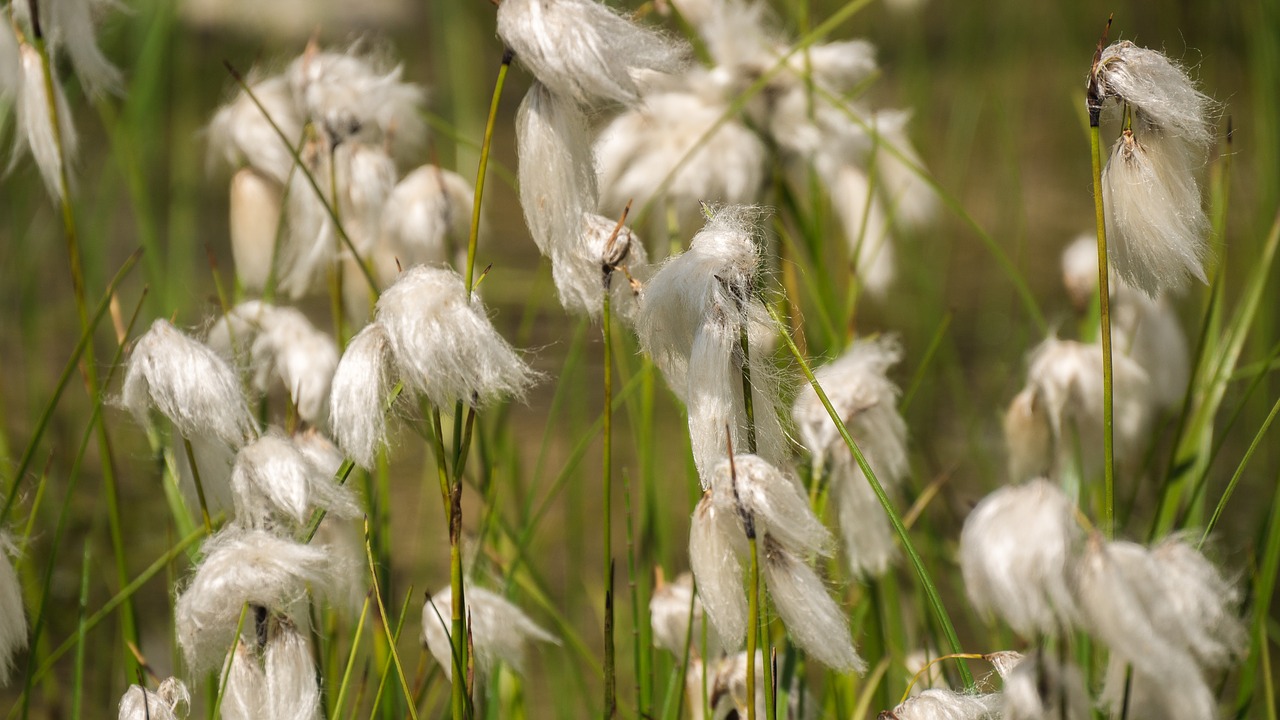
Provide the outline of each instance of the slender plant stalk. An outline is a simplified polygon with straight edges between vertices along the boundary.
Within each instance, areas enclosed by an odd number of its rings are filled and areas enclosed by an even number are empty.
[[[381,593],[370,541],[368,520],[366,519],[364,528],[366,556],[373,581],[373,590],[389,649],[408,707],[409,715],[413,720],[417,720],[416,710],[413,704],[413,695],[408,685],[396,647],[396,639],[387,621],[387,616]],[[402,610],[401,619],[406,615]]]
[[[1228,501],[1233,493],[1245,469],[1276,417],[1280,410],[1280,398],[1277,398],[1264,422],[1257,432],[1246,452],[1238,465],[1204,529],[1201,537],[1198,542],[1197,547],[1202,547],[1210,534],[1216,526]]]
[[[483,196],[494,130],[502,92],[510,65],[514,58],[514,51],[505,48],[492,97],[481,148],[480,159],[476,179],[472,212],[472,220],[469,234],[465,277],[468,294],[473,289],[474,267]]]
[[[313,174],[302,160],[298,150],[268,112],[240,73],[229,62],[224,60],[224,66],[240,87],[263,115],[281,141],[288,149],[296,167],[301,171],[333,222],[340,239],[347,251],[351,253],[368,284],[371,293],[375,298],[380,295],[377,283],[368,265],[360,255],[339,219],[336,207],[336,199],[332,203],[326,198]]]
[[[1109,265],[1103,193],[1100,130],[1101,109],[1105,98],[1099,79],[1098,64],[1109,33],[1112,20],[1108,18],[1104,31],[1098,41],[1093,58],[1086,95],[1086,106],[1088,117],[1097,245],[1097,264],[1103,370],[1103,420],[1104,466],[1103,531],[1108,539],[1114,538],[1115,526],[1113,371],[1109,284]]]
[[[58,154],[58,173],[59,195],[75,303],[82,333],[90,336],[83,350],[83,370],[92,402],[96,402],[102,391],[97,368],[90,317],[87,306],[82,254],[70,194],[69,173],[59,107],[56,101],[55,82],[51,59],[42,29],[38,1],[28,0],[34,47],[39,55],[52,133]],[[116,568],[117,580],[123,585],[128,577],[118,500],[119,496],[114,454],[108,430],[99,413],[94,422],[103,477],[109,529]],[[131,601],[121,616],[122,630],[126,639],[137,644],[139,640]],[[130,668],[134,667],[133,658],[126,652],[125,661]]]
[[[208,509],[204,489],[191,442],[190,440],[184,437],[183,442],[184,451],[192,474],[202,515],[203,523],[208,534],[212,535],[212,522]]]
[[[786,330],[787,324],[770,304],[766,303],[766,308],[777,326],[783,339],[838,430],[846,445],[850,450],[889,519],[907,555],[925,593],[932,610],[952,653],[962,652],[958,636],[943,604],[937,588],[910,538],[901,518],[865,457],[814,375],[810,365]],[[973,686],[973,676],[965,665],[960,665],[960,671],[965,687]]]
[[[465,462],[455,462],[454,479],[449,490],[450,581],[452,610],[451,627],[451,641],[463,672],[453,672],[451,699],[451,712],[454,720],[462,720],[470,703],[465,674],[468,667],[464,585],[461,551],[461,510],[462,478]],[[474,267],[485,181],[498,109],[507,73],[514,56],[512,51],[506,50],[503,55],[492,98],[483,141],[475,188],[472,219],[468,242],[465,277],[466,288],[469,296],[474,286]],[[470,441],[470,428],[475,419],[473,407],[466,422],[465,443],[460,435],[464,430],[457,421],[454,426],[455,458],[462,461]],[[455,419],[462,417],[462,401],[455,406]]]
[[[335,333],[335,340],[340,348],[345,348],[344,329],[343,275],[342,261],[333,262],[330,274],[330,304]],[[336,146],[332,146],[329,153],[329,184],[334,222],[338,227],[342,227],[341,209],[338,190]],[[342,250],[342,233],[335,233],[336,256],[340,258]]]
[[[79,615],[77,635],[77,648],[75,660],[71,717],[75,720],[81,718],[86,645],[85,640],[85,619],[88,603],[91,554],[89,540],[85,540],[83,552],[81,585],[79,599]]]
[[[612,460],[612,362],[610,268],[606,266],[603,279],[604,288],[602,318],[603,352],[603,400],[602,475],[602,538],[604,561],[605,593],[604,632],[604,716],[607,720],[615,717],[617,709],[613,601],[613,562],[611,542],[611,522],[612,488],[611,474]]]
[[[1111,321],[1109,297],[1109,267],[1101,177],[1102,169],[1101,162],[1100,129],[1096,118],[1091,114],[1089,133],[1090,137],[1098,262],[1098,284],[1103,364],[1103,423],[1104,477],[1103,530],[1108,538],[1114,537],[1115,530],[1114,483],[1114,400]]]
[[[748,539],[750,554],[749,561],[748,614],[746,648],[747,656],[746,691],[748,706],[748,720],[757,720],[756,685],[755,665],[758,641],[760,606],[758,544],[753,521],[748,527]]]
[[[246,601],[242,606],[238,620],[234,637],[236,638],[233,643],[217,685],[215,694],[210,713],[211,718],[221,718],[220,711],[234,658],[230,654],[237,652],[239,647],[245,620],[248,615],[249,605]]]
[[[91,342],[93,332],[110,306],[110,302],[118,286],[135,266],[142,253],[140,248],[129,256],[108,285],[106,291],[92,315],[88,328],[82,330],[80,339],[63,369],[54,391],[53,396],[45,407],[36,425],[31,439],[25,449],[16,471],[13,474],[0,516],[0,526],[4,526],[7,521],[13,505],[21,479],[26,474],[43,434],[48,426],[61,395]]]

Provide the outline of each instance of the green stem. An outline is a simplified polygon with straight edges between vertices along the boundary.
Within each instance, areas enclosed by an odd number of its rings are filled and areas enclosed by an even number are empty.
[[[747,637],[747,649],[746,693],[748,705],[747,720],[756,720],[757,716],[755,663],[758,644],[758,629],[760,605],[758,547],[754,527],[748,526],[748,538],[750,553]]]
[[[334,262],[330,274],[330,296],[331,310],[335,331],[335,340],[340,348],[345,347],[344,334],[343,267],[341,260]],[[341,228],[341,211],[338,191],[336,146],[330,149],[329,158],[329,183],[334,223]],[[341,234],[335,233],[336,252],[334,256],[340,258],[342,250]]]
[[[417,720],[416,708],[413,703],[413,694],[408,685],[396,647],[396,639],[387,621],[388,617],[382,597],[372,551],[369,533],[369,525],[366,518],[364,530],[366,556],[373,581],[373,590],[389,649],[408,707],[409,715],[413,720]],[[401,619],[406,614],[402,610]]]
[[[212,535],[212,524],[209,512],[207,506],[206,497],[201,478],[190,440],[184,437],[183,442],[184,449],[193,478],[201,511],[203,521],[205,529],[208,534]]]
[[[746,321],[744,321],[740,330],[739,342],[742,358],[741,373],[744,408],[747,422],[747,431],[745,451],[750,454],[756,452],[756,430],[754,414],[753,391],[751,376],[751,362],[748,329]]]
[[[473,289],[474,265],[483,195],[493,136],[501,95],[509,68],[515,53],[509,49],[505,49],[492,97],[481,150],[481,155],[477,175],[472,213],[472,221],[469,235],[465,277],[468,294]]]
[[[602,538],[606,584],[605,591],[604,633],[604,670],[605,676],[604,699],[604,717],[609,720],[617,714],[616,691],[613,603],[613,562],[611,542],[611,517],[612,495],[611,469],[612,463],[612,365],[610,268],[605,267],[602,321],[603,349],[603,406],[602,485],[603,519]]]
[[[1250,445],[1239,464],[1216,506],[1212,515],[1206,526],[1198,543],[1197,547],[1202,546],[1217,524],[1226,505],[1234,491],[1245,469],[1280,410],[1280,399],[1278,397],[1264,422],[1255,435]]]
[[[58,178],[61,210],[64,226],[74,298],[82,333],[89,336],[83,352],[83,370],[92,401],[97,402],[102,390],[99,379],[92,337],[92,327],[87,306],[82,256],[74,214],[71,203],[68,167],[59,108],[55,93],[55,82],[49,53],[42,30],[38,2],[29,2],[33,35],[33,45],[39,55],[52,133],[58,153]],[[122,585],[128,577],[118,500],[118,489],[113,450],[109,435],[99,412],[94,422],[102,469],[109,527],[118,580]],[[127,639],[135,644],[139,641],[133,609],[130,602],[121,617],[122,632]],[[125,661],[130,668],[135,667],[131,657],[127,652]]]
[[[857,444],[852,438],[839,414],[832,405],[826,393],[816,379],[809,363],[801,353],[787,330],[787,324],[770,304],[766,303],[765,307],[776,324],[785,343],[837,428],[844,442],[851,452],[889,519],[909,558],[911,564],[926,595],[936,619],[946,637],[951,653],[961,653],[961,646],[958,637],[936,587],[921,558],[911,541],[901,517]],[[965,687],[971,687],[975,682],[967,667],[961,665],[960,670]]]
[[[1114,537],[1115,527],[1114,494],[1114,451],[1113,376],[1111,322],[1109,302],[1109,267],[1102,184],[1101,148],[1098,122],[1091,120],[1089,132],[1090,136],[1098,262],[1098,288],[1100,309],[1103,368],[1104,489],[1103,530],[1108,538]]]

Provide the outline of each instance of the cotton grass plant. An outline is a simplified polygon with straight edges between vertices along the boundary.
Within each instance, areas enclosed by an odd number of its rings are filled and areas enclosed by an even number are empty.
[[[447,8],[497,38],[433,78],[380,40],[312,41],[226,61],[220,86],[201,95],[198,139],[222,220],[209,254],[216,303],[181,296],[149,256],[145,281],[169,288],[149,307],[128,277],[135,254],[90,307],[108,256],[84,242],[108,235],[108,184],[77,179],[76,158],[106,149],[129,174],[138,114],[166,107],[156,89],[163,56],[96,43],[95,21],[179,30],[148,7],[136,19],[88,1],[19,2],[0,7],[0,128],[12,116],[16,148],[5,184],[61,211],[80,340],[31,434],[0,433],[0,457],[25,443],[0,514],[0,668],[18,716],[72,716],[112,707],[121,718],[570,717],[1194,718],[1263,716],[1274,697],[1268,624],[1280,551],[1280,503],[1264,479],[1275,463],[1265,438],[1273,418],[1247,402],[1270,389],[1271,276],[1280,222],[1241,269],[1224,263],[1253,238],[1226,222],[1230,154],[1216,127],[1222,94],[1183,63],[1132,42],[1099,43],[1087,77],[1097,234],[1062,252],[1061,282],[1032,287],[1021,266],[956,198],[928,111],[884,108],[898,56],[842,29],[869,3],[792,8],[742,0],[690,0],[624,9],[589,0],[506,1],[489,10]],[[945,315],[930,305],[956,218],[977,232],[989,295]],[[489,106],[455,107],[465,62],[495,76]],[[955,330],[998,318],[1016,333],[963,338]],[[81,367],[89,410],[62,395]],[[161,214],[133,195],[140,234]],[[997,356],[998,393],[972,369]],[[1074,229],[1044,241],[1053,267]],[[1254,524],[1246,506],[1270,502],[1270,520]],[[1020,313],[989,300],[1004,291],[1023,300]],[[103,486],[79,481],[97,454]],[[41,309],[65,333],[67,307]],[[61,544],[85,542],[79,569]]]

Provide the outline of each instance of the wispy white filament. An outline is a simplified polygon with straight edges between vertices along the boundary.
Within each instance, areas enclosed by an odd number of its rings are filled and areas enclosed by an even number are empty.
[[[729,106],[722,98],[722,91],[697,74],[687,82],[688,87],[661,89],[644,95],[640,105],[619,115],[602,131],[594,147],[602,192],[601,207],[607,214],[618,214],[629,200],[637,207],[648,205],[656,192],[663,191],[661,198],[673,204],[682,226],[696,222],[701,203],[749,204],[758,201],[765,179],[767,150],[761,139],[733,116],[721,123]],[[672,178],[664,190],[662,183],[670,174]]]
[[[371,468],[379,450],[386,441],[386,416],[388,399],[393,386],[391,349],[386,329],[380,324],[372,322],[351,339],[336,369],[332,380],[330,425],[338,444],[353,461],[365,468]]]
[[[831,535],[812,510],[797,478],[770,464],[758,456],[749,454],[736,454],[732,460],[726,459],[717,464],[712,474],[711,497],[716,504],[727,511],[736,509],[752,516],[758,533],[769,533],[775,540],[794,552],[802,554],[830,554],[832,542]],[[737,533],[745,536],[746,529],[739,523]]]
[[[1214,102],[1198,90],[1188,74],[1160,52],[1137,46],[1129,41],[1119,41],[1103,50],[1095,67],[1104,98],[1113,97],[1131,106],[1141,120],[1169,132],[1202,149],[1206,148],[1213,141],[1212,128],[1208,120]]]
[[[554,636],[537,625],[515,605],[496,593],[468,584],[465,593],[465,615],[468,620],[477,674],[482,678],[488,677],[501,661],[518,674],[523,674],[528,645],[533,642],[559,643]],[[447,678],[451,678],[454,664],[449,635],[451,628],[451,589],[447,587],[429,597],[423,608],[422,619],[422,640],[442,668]]]
[[[498,35],[537,79],[558,94],[587,106],[611,102],[635,102],[639,92],[636,76],[645,71],[675,72],[685,64],[686,47],[652,29],[646,28],[622,16],[602,3],[591,0],[512,0],[499,5],[497,20]]]
[[[113,0],[58,0],[39,4],[41,29],[52,58],[65,52],[69,56],[75,73],[90,95],[98,95],[105,91],[117,92],[121,85],[121,73],[106,57],[98,46],[95,35],[94,14],[102,15],[108,9],[118,9],[122,6]],[[10,5],[17,21],[31,31],[30,3],[15,2]]]
[[[273,619],[271,623],[271,635],[263,651],[263,662],[265,677],[265,691],[266,717],[272,720],[318,720],[321,716],[320,693],[309,639],[290,622]]]
[[[1092,706],[1081,671],[1069,662],[1062,662],[1041,650],[1020,662],[1010,671],[1001,675],[1004,679],[1002,720],[1043,720],[1049,718],[1060,720],[1087,720],[1092,717]]]
[[[693,575],[687,572],[682,574],[673,582],[659,583],[649,602],[650,617],[654,644],[678,657],[683,657],[687,643],[691,656],[695,658],[704,656],[702,643],[705,624],[703,605],[693,586]],[[720,652],[720,643],[713,630],[706,626],[706,657],[717,657]]]
[[[220,155],[228,165],[235,167],[247,164],[283,186],[289,179],[294,160],[290,148],[271,125],[273,121],[291,144],[301,142],[304,119],[295,105],[286,78],[275,76],[251,82],[249,92],[239,91],[234,98],[216,112],[209,126],[209,148],[211,156]]]
[[[227,657],[225,671],[227,678],[221,706],[222,720],[258,720],[268,717],[266,703],[266,680],[259,653],[253,648],[237,640]]]
[[[456,173],[434,165],[424,165],[407,174],[392,190],[382,211],[381,222],[383,250],[390,255],[393,262],[378,264],[379,279],[385,286],[394,283],[399,268],[406,268],[416,265],[443,265],[449,261],[449,250],[465,247],[470,226],[473,207],[474,190],[470,182]]]
[[[1005,487],[988,496],[970,514],[965,522],[960,541],[960,561],[966,588],[973,604],[981,613],[997,615],[1026,638],[1041,634],[1053,635],[1072,626],[1075,616],[1073,573],[1083,536],[1074,519],[1075,504],[1055,485],[1044,480],[1036,480],[1024,485]]]
[[[884,720],[999,720],[1003,697],[999,694],[975,694],[959,693],[944,689],[930,689],[903,702],[891,710],[885,711],[878,716]]]
[[[235,360],[238,365],[251,369],[254,389],[265,394],[276,379],[283,384],[300,418],[311,424],[323,424],[328,416],[330,387],[339,360],[337,345],[329,335],[315,328],[302,312],[294,308],[273,305],[260,301],[248,301],[235,307],[210,329],[207,340],[210,346]]]
[[[182,680],[171,677],[161,682],[154,692],[140,685],[130,685],[121,698],[119,705],[118,720],[181,720],[187,717],[190,707],[190,694]]]
[[[740,647],[746,632],[748,605],[743,586],[743,574],[739,556],[746,553],[747,543],[736,508],[721,507],[713,499],[711,493],[706,493],[694,510],[690,531],[689,550],[691,570],[697,581],[699,596],[704,604],[707,615],[728,651]]]
[[[1023,480],[1046,471],[1056,479],[1081,460],[1085,473],[1100,473],[1101,457],[1103,379],[1101,345],[1060,340],[1050,337],[1032,352],[1026,386],[1006,415],[1006,440],[1010,444],[1011,470],[1015,473],[1014,480]],[[1139,457],[1144,447],[1152,416],[1150,381],[1140,365],[1122,352],[1113,355],[1115,456],[1117,463],[1126,463]],[[1051,456],[1037,455],[1047,450]]]
[[[324,549],[295,543],[267,532],[228,527],[204,542],[202,549],[204,557],[190,582],[179,594],[175,610],[178,640],[188,665],[193,672],[202,672],[216,666],[236,639],[236,630],[242,609],[247,603],[251,618],[254,606],[300,621],[305,619],[308,588],[319,597],[328,597],[337,585],[335,580],[356,569],[338,566]]]
[[[341,517],[353,517],[359,513],[359,506],[350,490],[335,483],[332,472],[321,468],[287,436],[273,432],[265,435],[241,450],[236,459],[231,478],[236,510],[235,522],[247,528],[272,529],[282,522],[287,530],[305,525],[314,509],[323,509]]]
[[[887,370],[901,360],[902,350],[896,338],[858,339],[839,358],[815,370],[815,377],[883,487],[892,492],[910,473],[906,444],[907,426],[897,410],[899,390],[887,377]],[[882,575],[896,555],[895,536],[878,498],[811,385],[802,386],[791,411],[803,445],[808,449],[817,467],[827,466],[831,491],[830,499],[840,526],[844,548],[851,570],[856,574]]]
[[[257,436],[257,430],[235,371],[211,348],[188,337],[163,319],[157,319],[146,333],[137,340],[129,359],[123,384],[121,402],[144,426],[149,423],[149,410],[153,407],[172,422],[183,437],[189,439],[210,436],[235,449]]]
[[[13,564],[12,558],[16,551],[8,532],[0,532],[0,685],[7,684],[14,668],[15,655],[28,646],[27,623],[21,585]]]
[[[1102,176],[1102,186],[1110,262],[1121,277],[1154,298],[1160,291],[1181,289],[1191,277],[1208,282],[1203,266],[1208,251],[1207,242],[1208,224],[1194,172],[1198,163],[1190,146],[1160,129],[1139,129],[1135,131],[1126,130],[1114,146]]]
[[[1167,569],[1157,563],[1147,548],[1128,542],[1106,542],[1094,535],[1079,565],[1078,596],[1087,629],[1098,640],[1110,647],[1113,667],[1108,674],[1112,681],[1103,696],[1114,708],[1123,695],[1124,664],[1131,665],[1139,685],[1150,681],[1166,688],[1159,703],[1167,717],[1177,720],[1214,717],[1216,704],[1212,692],[1197,660],[1198,647],[1189,643],[1187,625],[1197,623],[1199,618],[1184,615],[1185,605],[1179,602],[1198,590],[1169,587]],[[1143,712],[1155,710],[1149,706]]]
[[[449,406],[458,401],[482,407],[503,397],[520,396],[538,377],[493,327],[478,296],[468,297],[462,277],[452,270],[419,266],[406,271],[395,284],[382,293],[376,307],[376,322],[383,326],[400,376],[406,386],[439,407]]]
[[[51,84],[54,96],[51,104],[47,91],[41,57],[34,47],[25,43],[19,43],[21,75],[20,90],[17,101],[17,129],[15,133],[15,149],[10,162],[10,169],[28,149],[35,160],[50,196],[56,200],[62,198],[63,190],[62,183],[63,163],[74,157],[77,150],[78,140],[67,102],[60,83],[54,78]],[[52,105],[56,105],[57,121],[55,125]]]
[[[358,42],[343,52],[322,51],[313,45],[290,64],[285,73],[295,104],[324,131],[332,144],[337,145],[357,136],[376,142],[389,141],[399,155],[420,146],[427,133],[420,109],[426,95],[421,88],[402,80],[403,66],[387,64],[364,53]]]
[[[786,626],[789,636],[813,658],[834,670],[864,672],[867,665],[853,647],[845,613],[828,594],[826,587],[813,568],[795,556],[770,534],[766,532],[763,537],[761,556],[765,581],[774,607]]]
[[[691,243],[689,250],[667,261],[645,285],[636,322],[642,346],[663,372],[671,389],[686,403],[694,457],[704,488],[710,487],[710,473],[727,452],[725,429],[728,425],[735,449],[746,450],[748,420],[742,395],[742,333],[748,338],[757,455],[774,464],[785,462],[789,454],[789,443],[781,425],[777,373],[767,361],[775,332],[762,303],[754,297],[753,285],[759,259],[754,238],[758,213],[754,208],[721,207]]]

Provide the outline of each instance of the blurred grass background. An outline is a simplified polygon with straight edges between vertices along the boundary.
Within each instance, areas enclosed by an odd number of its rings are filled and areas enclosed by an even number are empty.
[[[1076,318],[1059,280],[1059,253],[1075,235],[1093,230],[1083,92],[1092,51],[1108,14],[1116,13],[1112,36],[1156,47],[1188,66],[1233,126],[1226,244],[1215,251],[1227,274],[1227,303],[1250,267],[1280,203],[1280,0],[1228,2],[959,2],[928,0],[916,11],[898,12],[875,3],[841,28],[835,37],[863,37],[878,45],[883,76],[870,91],[877,104],[913,108],[912,135],[936,179],[1014,259],[1051,325],[1072,332]],[[107,17],[99,37],[106,53],[126,72],[126,94],[92,101],[68,88],[83,150],[77,162],[75,195],[91,303],[130,252],[145,246],[144,260],[118,294],[125,319],[147,286],[143,322],[159,316],[197,327],[218,311],[210,264],[230,282],[225,170],[209,170],[201,130],[235,86],[222,64],[277,69],[300,52],[312,33],[331,45],[366,36],[404,60],[406,78],[428,87],[433,136],[424,158],[473,177],[489,98],[502,50],[494,34],[494,6],[482,0],[373,3],[362,13],[350,3],[328,19],[309,15],[326,4],[280,5],[278,21],[216,21],[205,4],[139,0]],[[485,417],[507,484],[497,510],[524,528],[533,506],[550,504],[526,551],[556,607],[593,651],[598,648],[602,583],[596,537],[598,442],[588,442],[580,465],[568,465],[599,412],[599,331],[567,316],[555,300],[547,268],[527,235],[508,170],[516,165],[513,117],[529,77],[516,68],[502,98],[478,266],[494,265],[482,288],[500,330],[552,377],[502,422]],[[944,490],[926,512],[928,562],[939,569],[963,639],[985,636],[967,608],[950,558],[956,532],[971,503],[1004,479],[1000,413],[1023,382],[1024,355],[1042,336],[965,221],[944,211],[936,230],[906,239],[892,301],[859,307],[858,330],[900,332],[907,354],[896,380],[907,386],[934,334],[946,323],[939,349],[907,411],[916,471],[911,493],[946,475]],[[60,218],[26,158],[0,181],[0,419],[0,463],[14,467],[78,337]],[[698,486],[681,451],[687,442],[683,417],[657,377],[653,428],[638,424],[640,391],[630,397],[615,439],[616,476],[628,482],[641,571],[660,563],[670,576],[686,567],[684,538]],[[434,491],[417,480],[424,465],[415,435],[405,432],[393,465],[397,501],[391,515],[394,587],[419,594],[447,582],[447,544]],[[88,608],[97,608],[116,591],[94,444],[90,444],[51,584],[55,599],[45,643],[75,634],[83,544],[93,553]],[[141,430],[117,408],[105,411],[117,453],[132,576],[176,542],[155,463]],[[32,468],[48,472],[47,497],[37,508],[26,589],[32,602],[46,561],[68,474],[92,405],[75,383],[60,404]],[[1220,530],[1219,550],[1228,567],[1248,574],[1280,466],[1275,440],[1262,444]],[[598,701],[598,681],[568,649],[543,649],[525,689],[532,709],[555,704],[561,717],[581,717],[586,708],[565,707],[564,697]],[[169,673],[170,593],[186,565],[177,562],[136,596],[145,652],[161,672]],[[117,662],[118,626],[106,622],[98,629],[85,693],[88,716],[106,716],[131,678]],[[1272,372],[1247,403],[1211,476],[1210,497],[1216,498],[1280,389]],[[1244,365],[1265,357],[1280,335],[1278,283],[1271,283],[1242,359]],[[790,2],[773,5],[792,37],[803,16],[823,20],[842,3],[816,0],[804,8]],[[620,694],[631,695],[628,605],[619,606]],[[1179,302],[1192,339],[1205,301],[1197,287]],[[65,717],[68,698],[49,692],[35,701],[36,716]],[[96,338],[102,363],[117,343],[105,322]],[[1122,491],[1150,503],[1155,491],[1122,477]],[[401,648],[412,648],[418,631],[413,608]],[[480,527],[477,498],[469,498],[467,528]],[[1224,407],[1234,409],[1246,382],[1233,383]],[[817,334],[808,347],[814,356],[830,350]],[[616,541],[623,596],[625,544]],[[614,528],[625,527],[620,501]],[[652,443],[630,440],[648,430]]]

